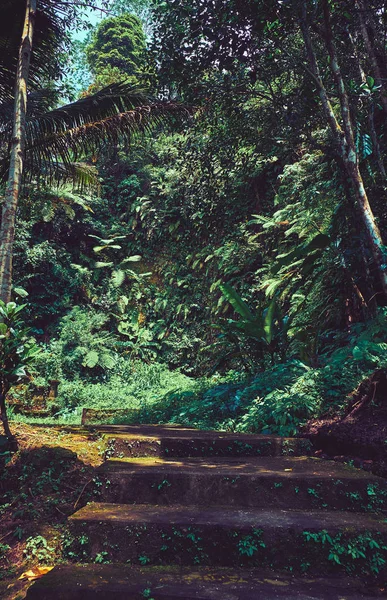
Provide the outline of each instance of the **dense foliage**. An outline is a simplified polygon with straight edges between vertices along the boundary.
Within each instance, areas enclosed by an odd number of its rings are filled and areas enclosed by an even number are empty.
[[[380,240],[386,238],[385,189],[386,176],[385,97],[386,52],[381,43],[386,27],[384,4],[374,1],[365,12],[362,2],[263,1],[259,2],[176,0],[165,2],[126,3],[137,16],[126,12],[123,1],[112,3],[115,13],[98,23],[83,51],[94,81],[81,95],[85,99],[106,85],[148,84],[164,99],[178,100],[191,109],[184,123],[171,118],[129,141],[118,133],[86,151],[87,164],[98,167],[99,190],[27,181],[19,208],[15,247],[15,294],[27,292],[26,318],[42,350],[37,363],[39,385],[59,379],[59,393],[53,409],[58,418],[79,419],[80,408],[128,409],[127,422],[177,422],[199,426],[294,435],[311,417],[345,411],[349,394],[376,369],[386,369],[385,250]],[[146,20],[147,37],[142,29],[141,18]]]

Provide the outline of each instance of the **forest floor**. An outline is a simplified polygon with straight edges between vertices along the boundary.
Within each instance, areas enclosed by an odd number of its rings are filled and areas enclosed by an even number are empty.
[[[6,600],[22,600],[30,583],[25,579],[19,580],[21,574],[38,565],[51,565],[66,563],[66,547],[70,545],[67,517],[90,501],[98,499],[100,481],[94,469],[103,462],[104,443],[100,434],[96,431],[70,426],[50,427],[13,423],[13,429],[19,441],[19,450],[11,457],[0,453],[0,526],[0,597]],[[314,420],[309,423],[304,432],[311,436],[315,445],[317,456],[353,463],[382,476],[387,476],[387,404],[379,402],[376,406],[371,402],[342,418],[336,417]]]
[[[13,424],[13,430],[19,442],[19,450],[11,457],[3,456],[8,462],[5,468],[0,462],[0,597],[5,600],[21,600],[29,584],[27,580],[18,580],[22,573],[38,565],[52,565],[63,561],[63,549],[66,545],[67,527],[67,518],[76,509],[95,497],[95,493],[98,487],[93,469],[103,461],[102,443],[99,434],[70,428],[39,427],[22,424]]]

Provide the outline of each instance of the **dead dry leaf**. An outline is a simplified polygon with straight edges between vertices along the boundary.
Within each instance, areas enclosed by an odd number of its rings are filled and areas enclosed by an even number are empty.
[[[33,567],[29,570],[23,573],[22,574],[19,578],[20,580],[25,579],[29,581],[33,581],[41,577],[52,570],[55,567],[49,566],[37,566]]]

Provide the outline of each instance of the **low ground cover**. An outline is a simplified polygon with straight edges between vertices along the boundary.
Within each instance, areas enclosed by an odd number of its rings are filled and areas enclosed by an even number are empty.
[[[0,452],[0,597],[7,599],[21,599],[29,582],[17,580],[21,573],[33,566],[40,565],[51,566],[63,560],[63,550],[67,537],[67,517],[74,512],[74,507],[83,505],[86,501],[92,499],[96,490],[94,469],[102,460],[100,436],[91,433],[52,428],[39,427],[15,423],[13,427],[19,443],[19,451],[12,455],[6,452]]]

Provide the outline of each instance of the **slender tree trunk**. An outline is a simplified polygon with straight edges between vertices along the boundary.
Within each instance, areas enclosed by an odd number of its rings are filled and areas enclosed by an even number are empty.
[[[375,82],[380,89],[380,99],[385,113],[387,113],[387,100],[385,82],[382,76],[375,50],[367,30],[367,25],[365,17],[365,8],[363,0],[356,0],[355,5],[358,10],[359,19],[361,32],[366,49],[372,66]]]
[[[379,170],[385,183],[387,180],[387,173],[384,164],[380,146],[378,136],[375,128],[374,111],[375,108],[373,99],[371,93],[367,104],[369,113],[368,118],[371,139]],[[351,33],[349,31],[347,34],[359,73],[360,83],[366,84],[367,79],[360,60],[355,41]]]
[[[11,432],[9,425],[7,413],[6,408],[6,394],[7,392],[3,390],[0,394],[0,418],[2,422],[5,435],[12,444],[12,450],[16,449],[17,445],[16,439]]]
[[[353,191],[360,213],[384,295],[387,299],[387,265],[384,253],[384,245],[368,199],[359,167],[349,103],[334,44],[330,20],[329,4],[328,0],[322,0],[326,32],[324,38],[330,61],[330,66],[339,97],[343,127],[338,122],[322,79],[310,34],[307,13],[306,0],[302,6],[302,13],[300,25],[305,45],[309,66],[315,80],[318,84],[319,94],[326,119],[333,134],[340,157],[343,162],[347,176],[351,183]]]
[[[11,143],[9,174],[6,189],[4,203],[2,209],[2,217],[0,231],[0,299],[6,302],[10,302],[12,281],[12,263],[16,213],[22,178],[25,143],[25,130],[27,99],[27,86],[29,71],[37,0],[26,0],[26,10],[21,42],[15,86],[14,120],[13,125],[13,135]]]

